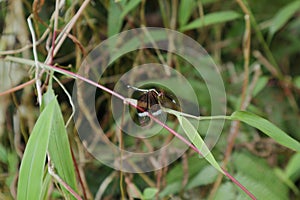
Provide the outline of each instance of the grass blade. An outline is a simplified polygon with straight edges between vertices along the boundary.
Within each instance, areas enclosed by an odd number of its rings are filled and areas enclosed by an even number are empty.
[[[189,24],[188,24],[180,29],[180,31],[185,31],[193,29],[200,28],[211,25],[228,22],[229,21],[240,18],[241,16],[240,14],[234,11],[223,11],[221,12],[211,13],[204,16],[204,19],[200,18],[195,20]]]
[[[197,148],[208,162],[215,168],[219,171],[224,174],[223,170],[221,168],[206,145],[198,132],[191,122],[184,117],[180,115],[176,115],[177,118],[180,124],[184,131],[187,135],[190,140]]]
[[[34,127],[25,149],[23,159],[21,163],[18,184],[18,190],[17,199],[29,200],[36,199],[40,199],[42,188],[42,183],[44,172],[46,153],[48,147],[49,139],[50,134],[53,123],[55,123],[54,118],[56,114],[58,104],[54,98],[45,108],[38,119]]]
[[[121,14],[121,17],[120,18],[122,19],[131,11],[140,4],[141,0],[135,0],[133,1],[128,1],[128,2],[125,6]]]
[[[193,10],[196,9],[196,1],[192,0],[185,0],[180,2],[179,11],[178,21],[180,26],[181,27],[182,27],[186,24],[193,13]]]
[[[233,120],[239,120],[250,125],[250,126],[254,127],[258,129],[267,135],[272,138],[280,144],[294,150],[298,152],[300,152],[300,143],[288,135],[283,131],[267,120],[256,115],[255,114],[244,111],[236,111],[229,117]]]
[[[114,0],[110,0],[109,2],[108,19],[108,35],[109,37],[118,33],[121,29],[122,24],[121,11],[120,5],[117,5],[123,3],[121,2],[115,2]]]
[[[288,21],[296,12],[300,7],[300,1],[298,0],[295,1],[290,3],[279,10],[272,20],[271,27],[270,25],[269,32],[268,41],[271,41],[272,38],[275,33],[285,25]]]
[[[55,123],[51,123],[51,135],[49,139],[49,143],[48,150],[51,158],[52,164],[54,164],[57,173],[73,190],[77,192],[76,181],[74,166],[70,149],[70,146],[63,118],[59,105],[56,99],[55,99],[57,107],[55,107],[56,110],[54,118]],[[68,198],[66,199],[75,199],[70,193],[63,189],[64,193]],[[49,93],[48,98],[54,97],[54,91],[49,89],[47,93]],[[60,187],[64,188],[63,186]]]

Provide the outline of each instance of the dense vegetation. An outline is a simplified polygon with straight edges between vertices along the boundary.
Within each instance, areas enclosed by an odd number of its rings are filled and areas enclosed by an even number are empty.
[[[299,124],[300,74],[298,58],[300,54],[300,1],[237,0],[233,1],[205,0],[145,0],[43,1],[10,0],[12,1],[0,1],[0,112],[0,199],[61,199],[206,199],[240,199],[251,198],[245,192],[249,191],[258,199],[300,199],[300,133]],[[75,77],[71,72],[78,72],[82,63],[92,50],[104,41],[124,31],[142,27],[157,27],[170,29],[182,33],[198,42],[212,58],[220,73],[226,92],[226,113],[216,119],[210,118],[212,101],[203,79],[196,76],[192,65],[179,56],[170,54],[166,51],[146,50],[135,50],[115,60],[104,73],[98,83],[105,88],[114,89],[120,78],[135,66],[151,63],[167,64],[185,77],[194,90],[201,114],[209,120],[226,120],[220,136],[207,159],[199,159],[198,150],[202,144],[199,138],[192,142],[194,146],[186,150],[180,158],[163,168],[148,172],[138,173],[129,173],[116,170],[100,162],[86,150],[78,135],[74,120],[70,120],[73,112],[72,93]],[[158,135],[145,139],[139,139],[129,136],[122,132],[118,123],[126,123],[126,117],[120,122],[113,118],[112,95],[101,88],[97,88],[95,99],[97,118],[107,138],[118,146],[136,152],[146,152],[158,149],[175,137],[164,128]],[[179,112],[168,111],[168,126],[182,134],[186,133],[190,139],[194,129]],[[179,99],[186,100],[184,87],[170,79],[169,84],[178,84],[177,89],[181,96],[176,97],[170,92],[169,96],[162,96],[171,104]],[[203,138],[207,129],[207,120],[200,120],[197,130]],[[223,170],[224,168],[247,189],[242,190],[237,185]],[[136,108],[130,108],[131,116],[137,124]],[[140,98],[139,92],[134,92],[132,98]],[[159,90],[159,86],[153,84],[149,87]],[[127,92],[127,87],[122,95],[127,98]],[[140,79],[138,74],[133,78]],[[167,160],[172,158],[162,157]],[[105,56],[101,54],[99,59]]]

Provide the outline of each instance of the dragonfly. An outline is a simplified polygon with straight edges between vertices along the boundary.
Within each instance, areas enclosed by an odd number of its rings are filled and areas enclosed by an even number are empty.
[[[155,89],[154,88],[150,89],[143,89],[135,87],[128,85],[127,87],[142,93],[137,99],[137,115],[141,126],[145,126],[148,125],[151,120],[150,119],[148,115],[149,113],[155,117],[160,116],[163,112],[161,108],[161,106],[168,108],[179,110],[179,105],[178,100],[169,93],[168,93],[164,91],[159,91],[159,92]]]

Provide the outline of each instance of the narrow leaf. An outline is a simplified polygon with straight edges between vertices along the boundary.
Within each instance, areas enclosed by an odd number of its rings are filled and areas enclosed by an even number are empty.
[[[53,164],[57,174],[75,191],[77,191],[75,173],[74,168],[74,164],[72,160],[72,154],[71,156],[70,146],[62,114],[60,108],[56,99],[55,99],[57,107],[55,107],[56,111],[54,118],[55,123],[51,124],[51,135],[49,139],[49,143],[48,150],[51,158],[52,164]],[[63,190],[68,197],[68,199],[74,199],[74,197],[64,189]],[[53,90],[51,90],[53,94],[48,96],[54,96]]]
[[[183,27],[188,21],[191,16],[193,11],[196,7],[196,1],[194,0],[183,0],[185,1],[180,1],[178,19],[180,27]]]
[[[17,199],[27,200],[37,199],[41,199],[42,183],[46,156],[46,152],[48,145],[49,137],[51,132],[51,128],[54,122],[54,118],[56,114],[57,108],[57,102],[53,99],[45,108],[38,119],[34,127],[25,149],[23,159],[21,163],[18,184],[18,188]]]
[[[184,131],[187,135],[191,142],[199,149],[201,153],[208,162],[219,171],[222,173],[224,173],[223,171],[217,162],[208,148],[204,142],[200,135],[190,121],[189,121],[184,117],[180,115],[176,115],[176,116],[178,119],[180,124]]]
[[[108,35],[109,37],[118,33],[119,33],[120,29],[121,29],[122,21],[121,14],[121,10],[118,4],[122,3],[120,2],[115,2],[114,0],[110,0],[109,4],[108,17]]]
[[[47,198],[48,196],[48,194],[51,183],[52,178],[50,174],[48,173],[47,172],[44,178],[41,192],[41,199],[45,200],[49,199]]]
[[[263,76],[259,78],[256,85],[255,85],[252,96],[254,97],[265,88],[269,80],[269,77]]]
[[[121,19],[122,19],[131,11],[140,4],[141,0],[134,0],[132,1],[133,0],[129,1],[128,2],[124,8],[121,14]]]
[[[280,144],[294,150],[298,152],[300,152],[300,143],[288,135],[283,131],[267,120],[256,115],[255,114],[244,111],[236,111],[229,117],[233,120],[239,120],[252,126],[258,129],[267,135],[272,138]]]
[[[202,18],[197,19],[189,24],[188,24],[180,29],[180,31],[185,31],[189,30],[203,27],[216,24],[223,23],[237,19],[241,17],[242,16],[238,13],[234,11],[223,11],[221,12],[211,13],[204,16],[202,20]]]
[[[298,178],[299,180],[300,174],[300,153],[296,153],[298,154],[293,155],[289,161],[285,169],[285,172],[286,176],[290,178],[291,180],[296,181]]]
[[[300,1],[298,0],[295,1],[290,3],[279,10],[272,20],[272,23],[269,30],[269,41],[270,41],[274,34],[285,25],[288,21],[296,12],[300,7]]]

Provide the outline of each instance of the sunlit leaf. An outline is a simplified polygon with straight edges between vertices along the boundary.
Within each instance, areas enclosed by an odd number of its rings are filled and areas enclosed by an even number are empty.
[[[47,147],[48,149],[49,138],[51,131],[51,127],[56,124],[54,119],[59,109],[57,102],[53,99],[45,108],[38,119],[34,127],[27,144],[21,164],[19,176],[18,187],[17,199],[28,200],[36,199],[40,199],[41,196],[43,175],[44,175],[44,170],[46,155]]]
[[[60,109],[58,103],[56,109],[57,109],[56,114],[54,117],[54,122],[51,127],[51,134],[49,140],[49,144],[48,149],[51,159],[51,161],[55,169],[57,174],[75,191],[77,191],[77,187],[75,175],[74,166],[72,159],[68,137],[65,126],[62,114]],[[72,195],[64,189],[63,190],[68,199],[75,199]],[[52,89],[47,90],[52,94],[45,96],[48,98],[55,97]]]
[[[204,142],[200,135],[196,129],[190,121],[184,117],[180,115],[176,115],[177,119],[178,119],[180,124],[184,131],[187,135],[191,142],[199,149],[201,153],[208,162],[219,171],[222,173],[223,173],[223,171],[217,162],[208,148]]]

